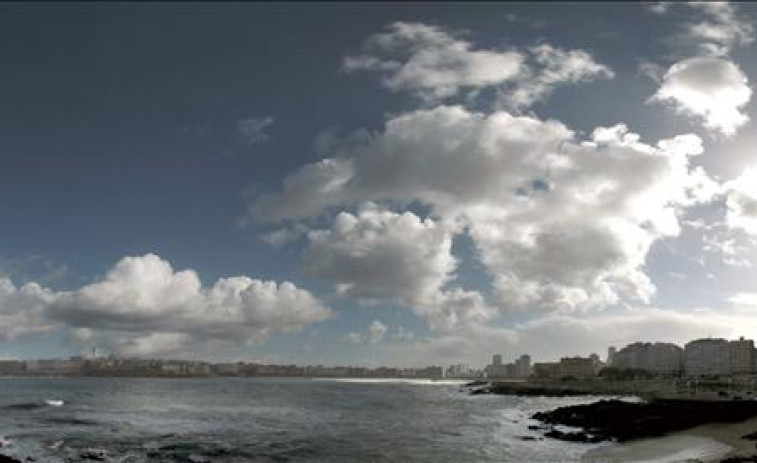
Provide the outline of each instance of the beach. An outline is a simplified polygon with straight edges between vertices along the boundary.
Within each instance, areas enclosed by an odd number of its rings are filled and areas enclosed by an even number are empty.
[[[726,423],[706,424],[682,431],[675,432],[663,437],[636,440],[629,442],[611,444],[590,450],[584,456],[582,460],[587,463],[630,462],[669,463],[692,461],[717,462],[730,457],[757,455],[756,441],[741,438],[745,435],[757,431],[757,417],[737,423]]]

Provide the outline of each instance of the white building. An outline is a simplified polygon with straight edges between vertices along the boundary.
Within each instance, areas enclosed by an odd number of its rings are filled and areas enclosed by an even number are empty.
[[[528,378],[531,374],[531,359],[529,355],[521,355],[515,362],[515,376],[519,378]]]
[[[747,340],[742,337],[738,340],[729,342],[730,366],[731,373],[735,375],[747,375],[755,372],[755,348],[753,340]]]
[[[638,342],[629,345],[612,354],[613,359],[612,366],[618,368],[643,370],[648,372],[667,376],[680,374],[683,364],[683,351],[679,346],[669,343],[652,343]]]
[[[685,345],[684,352],[684,368],[686,376],[718,376],[729,375],[731,372],[731,352],[730,343],[724,339],[717,339],[708,338],[691,341]]]
[[[606,362],[608,366],[613,366],[614,364],[615,354],[616,356],[617,351],[616,347],[612,346],[611,345],[608,349],[607,360]]]

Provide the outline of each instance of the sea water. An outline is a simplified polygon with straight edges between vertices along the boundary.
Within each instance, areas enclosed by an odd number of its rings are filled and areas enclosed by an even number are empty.
[[[0,435],[4,439],[1,453],[18,457],[32,457],[38,462],[85,461],[89,458],[115,462],[430,462],[519,462],[580,461],[585,452],[607,444],[569,443],[543,438],[541,432],[527,429],[529,425],[539,424],[528,417],[536,411],[595,401],[598,397],[553,398],[470,395],[454,382],[371,380],[367,381],[251,378],[173,379],[74,378],[4,378],[0,380]]]

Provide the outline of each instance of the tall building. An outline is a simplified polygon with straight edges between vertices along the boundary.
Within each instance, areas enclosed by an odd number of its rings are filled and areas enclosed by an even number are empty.
[[[501,354],[495,354],[492,358],[492,364],[487,367],[487,376],[491,378],[503,378],[508,377],[507,366],[502,364],[502,358]]]
[[[519,378],[528,378],[531,374],[531,359],[529,355],[521,355],[515,362],[515,376]]]
[[[499,353],[492,356],[492,364],[488,365],[486,368],[487,377],[494,378],[527,378],[531,373],[531,358],[527,355],[521,355],[514,363],[502,364],[502,357]]]
[[[718,376],[729,375],[731,372],[730,343],[724,339],[717,339],[707,338],[692,341],[686,344],[684,350],[684,368],[686,376]]]
[[[617,351],[616,347],[612,346],[611,345],[608,349],[607,360],[606,362],[608,366],[613,366],[614,364],[614,359]]]
[[[738,340],[730,341],[729,345],[730,365],[731,373],[737,375],[752,374],[755,370],[755,348],[753,340],[747,340],[742,337]]]

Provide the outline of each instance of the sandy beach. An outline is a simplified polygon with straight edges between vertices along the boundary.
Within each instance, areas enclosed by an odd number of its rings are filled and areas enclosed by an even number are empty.
[[[743,435],[757,431],[757,417],[740,423],[722,424],[709,424],[674,433],[658,438],[645,439],[617,444],[612,444],[587,452],[582,461],[589,463],[631,462],[665,463],[699,461],[708,462],[717,462],[732,456],[749,456],[757,454],[756,441],[741,439]]]

